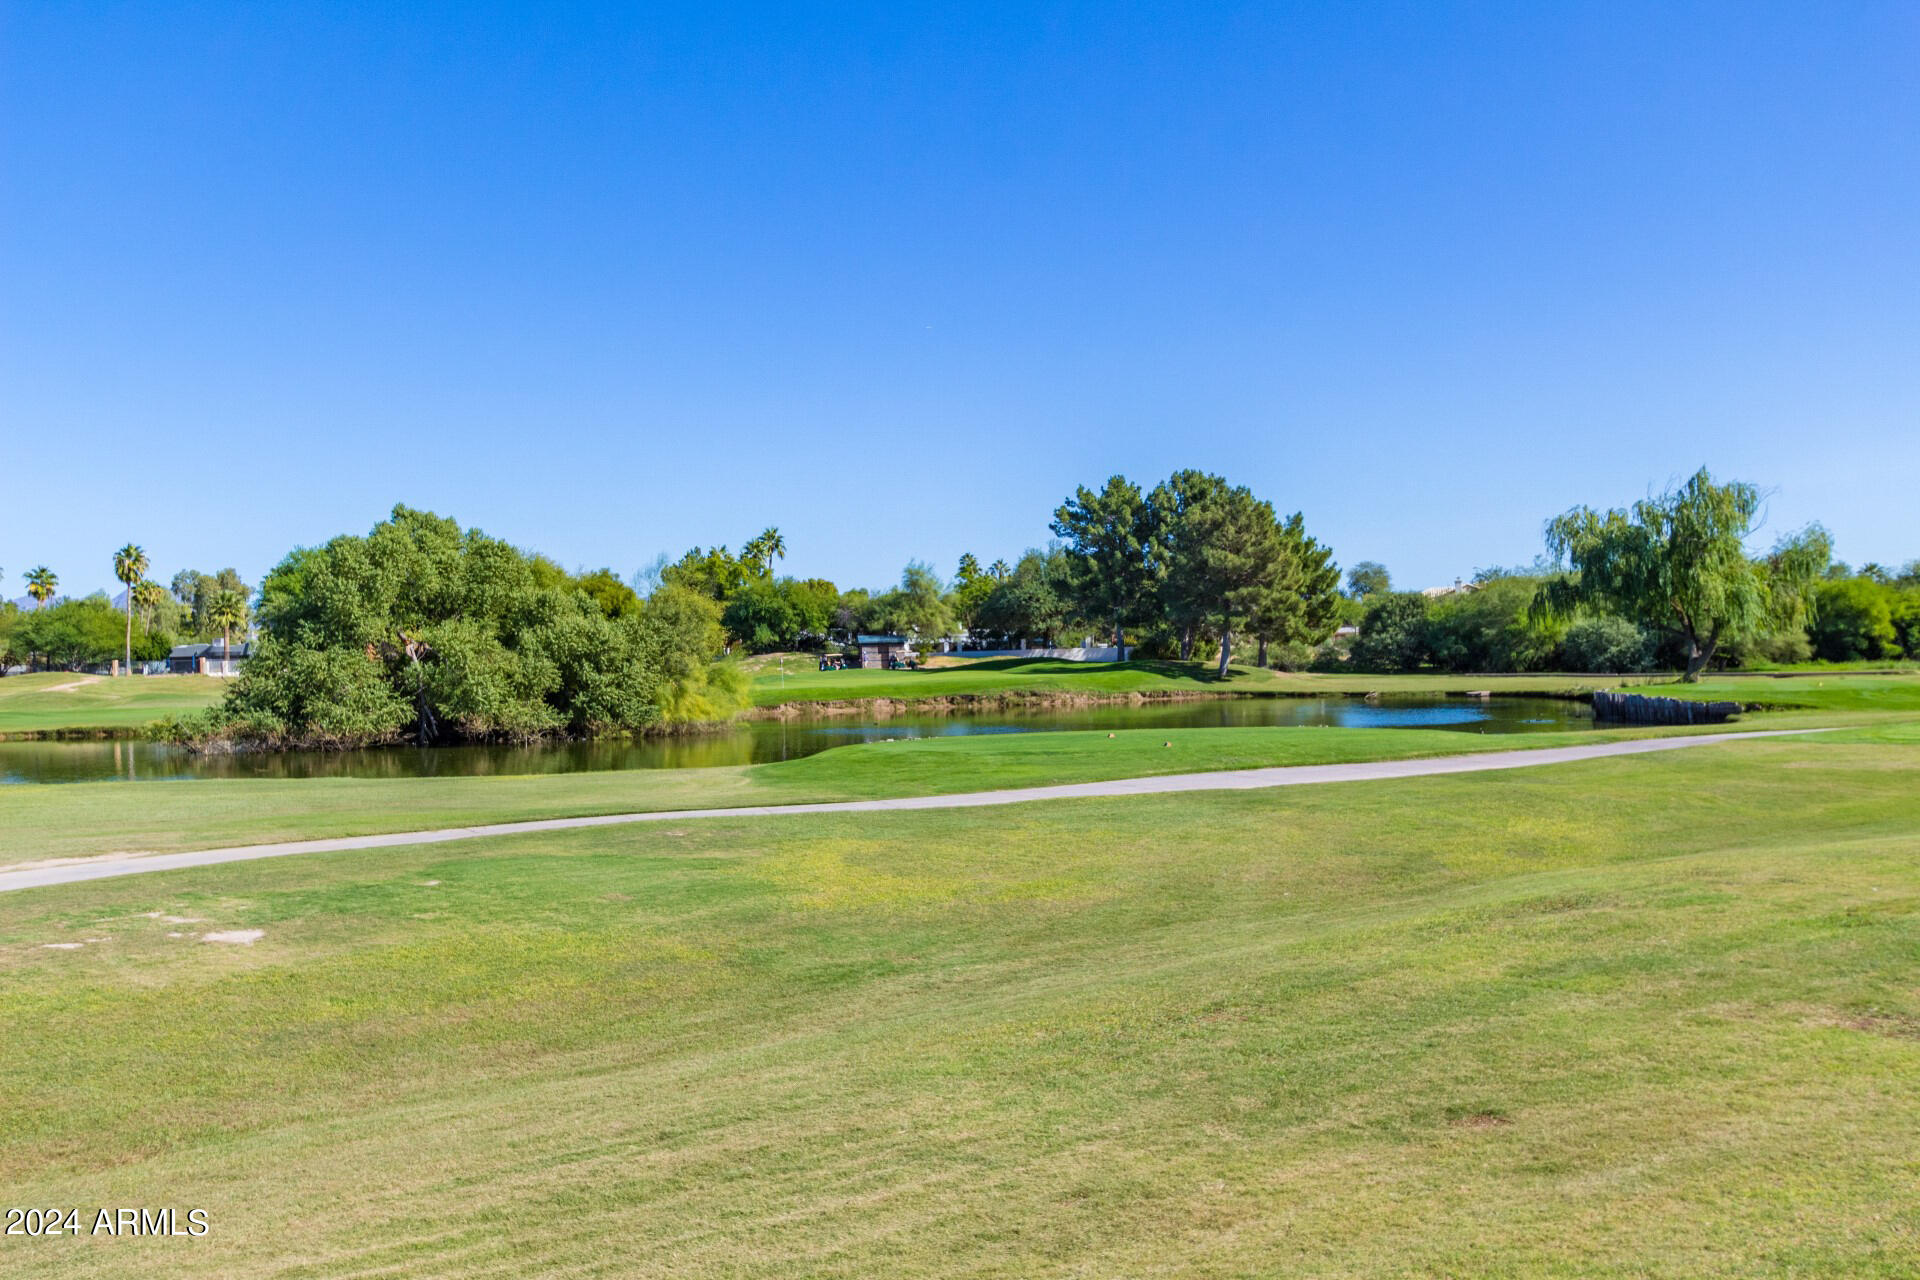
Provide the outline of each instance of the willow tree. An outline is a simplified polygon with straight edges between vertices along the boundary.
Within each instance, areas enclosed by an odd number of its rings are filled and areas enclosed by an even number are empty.
[[[131,626],[136,602],[134,589],[143,579],[149,567],[148,557],[142,548],[130,542],[116,552],[113,559],[115,577],[127,587],[125,596],[124,671],[131,676]]]
[[[1584,604],[1610,609],[1649,627],[1676,634],[1687,656],[1683,680],[1694,683],[1727,638],[1802,621],[1808,612],[1812,583],[1824,566],[1830,543],[1817,526],[1780,543],[1769,558],[1755,559],[1744,547],[1762,500],[1755,486],[1737,481],[1719,485],[1704,468],[1680,487],[1621,510],[1574,509],[1548,522],[1547,546],[1558,562],[1571,570],[1543,583],[1532,606],[1539,616],[1566,616]]]

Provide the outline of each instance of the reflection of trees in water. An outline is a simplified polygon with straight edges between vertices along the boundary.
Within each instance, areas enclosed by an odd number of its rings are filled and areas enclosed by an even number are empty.
[[[654,768],[700,768],[791,760],[864,741],[936,736],[1075,730],[1167,729],[1272,726],[1417,727],[1493,733],[1549,731],[1593,725],[1584,704],[1539,697],[1470,698],[1388,698],[1373,704],[1357,698],[1262,698],[1038,709],[1004,708],[980,714],[898,715],[882,723],[840,719],[754,721],[723,733],[526,746],[403,747],[338,753],[304,752],[195,756],[167,745],[121,740],[85,742],[0,742],[0,781],[59,783],[123,779],[260,778],[275,779],[505,776]]]

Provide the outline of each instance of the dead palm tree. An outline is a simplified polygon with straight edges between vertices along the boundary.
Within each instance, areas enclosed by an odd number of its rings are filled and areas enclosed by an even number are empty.
[[[142,548],[135,544],[129,543],[116,552],[114,558],[114,569],[117,579],[126,586],[125,630],[125,673],[131,676],[131,628],[134,606],[134,588],[144,577],[149,567],[148,557]]]

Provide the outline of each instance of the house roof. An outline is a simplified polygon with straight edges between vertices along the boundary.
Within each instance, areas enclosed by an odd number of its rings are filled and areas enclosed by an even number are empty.
[[[224,657],[228,655],[221,641],[173,646],[169,653],[169,659],[190,659],[202,656]],[[232,644],[231,656],[246,657],[250,655],[252,645],[248,642],[243,641]]]

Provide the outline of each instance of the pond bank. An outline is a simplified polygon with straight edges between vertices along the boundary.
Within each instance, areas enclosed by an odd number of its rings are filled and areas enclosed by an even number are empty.
[[[1101,707],[1121,707],[1220,701],[1345,699],[1375,703],[1428,698],[1540,698],[1586,704],[1592,700],[1592,689],[1532,690],[1509,694],[1476,686],[1401,692],[1391,689],[1345,691],[1307,688],[1254,690],[1158,690],[1088,693],[1047,690],[1012,690],[990,693],[929,695],[925,697],[884,696],[856,699],[795,700],[751,708],[742,715],[745,720],[784,720],[859,717],[887,718],[904,714],[919,715],[967,714],[999,710],[1043,711]]]

